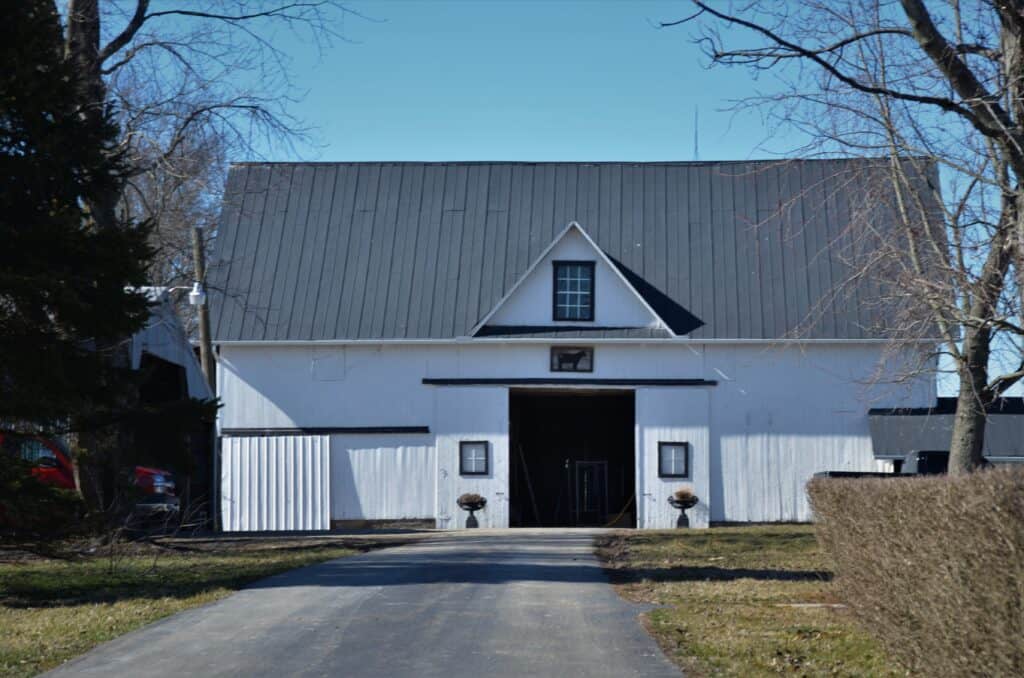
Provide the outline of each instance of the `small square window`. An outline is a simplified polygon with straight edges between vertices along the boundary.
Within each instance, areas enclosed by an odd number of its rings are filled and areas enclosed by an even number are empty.
[[[689,464],[689,444],[685,442],[659,442],[658,446],[659,462],[659,477],[678,478],[689,478],[690,473]]]
[[[489,450],[487,441],[460,441],[460,475],[489,475]]]
[[[554,372],[593,372],[593,347],[551,347],[550,370]]]
[[[594,261],[554,261],[553,320],[558,321],[594,321],[594,285],[595,265]]]

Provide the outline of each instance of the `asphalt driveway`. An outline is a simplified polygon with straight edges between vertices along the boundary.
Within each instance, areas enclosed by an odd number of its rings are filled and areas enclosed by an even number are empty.
[[[145,675],[149,678],[189,675],[244,676],[384,676],[443,677],[562,676],[655,677],[680,676],[638,622],[640,608],[617,597],[592,553],[593,531],[516,531],[443,534],[414,544],[333,561],[274,576],[212,605],[184,612],[108,643],[48,674],[58,676]]]

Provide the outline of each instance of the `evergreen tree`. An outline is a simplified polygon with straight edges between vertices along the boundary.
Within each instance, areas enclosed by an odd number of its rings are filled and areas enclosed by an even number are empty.
[[[27,0],[12,4],[5,13],[5,39],[0,42],[0,166],[0,427],[51,429],[117,406],[118,354],[125,340],[145,324],[148,313],[147,298],[133,290],[145,284],[147,266],[151,256],[145,226],[90,213],[120,193],[125,170],[116,145],[117,130],[105,101],[82,101],[79,75],[64,58],[62,28],[52,0]]]

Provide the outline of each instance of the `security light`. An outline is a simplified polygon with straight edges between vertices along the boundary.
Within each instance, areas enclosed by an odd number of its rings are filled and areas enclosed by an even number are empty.
[[[206,294],[201,284],[197,280],[193,285],[188,295],[190,305],[197,306],[204,306],[206,302]]]

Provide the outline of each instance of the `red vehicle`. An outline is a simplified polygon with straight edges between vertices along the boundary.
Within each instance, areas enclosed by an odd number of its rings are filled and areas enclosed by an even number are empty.
[[[74,490],[75,486],[73,469],[69,458],[56,442],[44,438],[19,436],[7,433],[0,433],[0,448],[10,454],[18,456],[33,465],[32,474],[42,482],[62,488]]]
[[[20,457],[33,465],[32,474],[42,482],[65,489],[76,489],[72,464],[69,456],[56,441],[42,437],[18,435],[0,431],[0,450]],[[146,495],[146,499],[140,503],[148,506],[161,507],[165,510],[177,510],[178,503],[173,475],[168,471],[152,467],[136,466],[133,471],[132,483]]]

